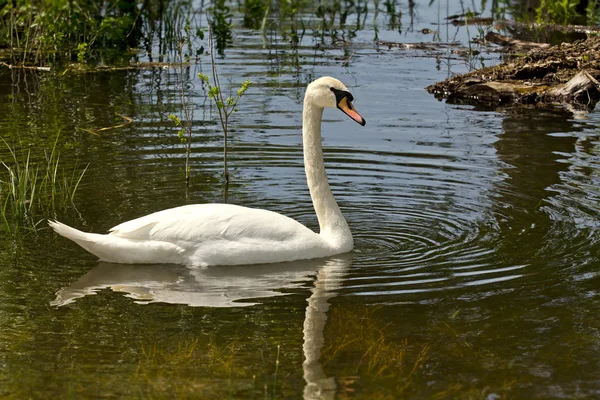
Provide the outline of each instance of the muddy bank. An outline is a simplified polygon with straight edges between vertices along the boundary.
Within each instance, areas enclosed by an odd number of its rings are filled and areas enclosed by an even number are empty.
[[[543,48],[537,48],[530,51],[523,57],[492,67],[488,67],[450,78],[425,88],[439,99],[443,98],[450,102],[489,106],[513,104],[566,103],[582,105],[592,109],[600,98],[600,37],[591,37],[581,41]]]

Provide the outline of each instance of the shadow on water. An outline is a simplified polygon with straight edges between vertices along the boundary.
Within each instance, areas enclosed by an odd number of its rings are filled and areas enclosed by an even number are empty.
[[[302,347],[304,358],[302,364],[305,382],[304,399],[334,399],[336,391],[336,380],[326,375],[321,364],[321,352],[324,345],[324,331],[331,298],[335,297],[342,284],[346,272],[353,262],[350,254],[322,260],[310,260],[264,265],[194,269],[173,265],[128,265],[101,263],[69,286],[60,290],[51,306],[65,306],[89,295],[94,295],[105,289],[125,294],[139,304],[157,303],[181,304],[193,307],[244,307],[260,304],[259,299],[285,295],[287,290],[304,286],[309,278],[316,276],[308,298],[303,327],[303,342]]]

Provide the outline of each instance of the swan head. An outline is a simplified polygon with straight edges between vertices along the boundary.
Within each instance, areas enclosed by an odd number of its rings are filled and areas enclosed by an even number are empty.
[[[321,77],[308,85],[305,98],[313,104],[322,108],[338,108],[352,119],[363,126],[367,123],[364,119],[354,108],[352,102],[354,99],[351,93],[341,81],[331,77]]]

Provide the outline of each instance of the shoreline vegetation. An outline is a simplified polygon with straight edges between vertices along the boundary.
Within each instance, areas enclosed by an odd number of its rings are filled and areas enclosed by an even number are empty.
[[[233,41],[233,12],[240,13],[244,17],[235,23],[243,28],[260,31],[266,39],[267,29],[275,29],[292,47],[300,43],[303,37],[312,34],[319,46],[352,42],[357,31],[365,28],[367,17],[375,19],[380,14],[385,15],[390,29],[401,31],[412,28],[416,7],[435,7],[435,0],[423,5],[410,0],[407,13],[405,7],[392,0],[379,1],[359,0],[355,2],[340,2],[305,0],[276,1],[272,0],[251,0],[196,2],[189,0],[108,0],[97,2],[87,2],[72,0],[55,0],[43,2],[28,0],[0,0],[0,67],[46,70],[57,65],[56,71],[62,73],[66,68],[78,71],[148,68],[158,67],[177,68],[183,37],[186,45],[184,54],[187,62],[206,53],[200,44],[210,24],[217,55],[224,56],[225,50]],[[470,44],[487,45],[493,43],[506,45],[486,35],[495,30],[500,34],[508,34],[510,40],[525,42],[558,44],[583,39],[600,33],[600,0],[541,0],[536,7],[525,1],[498,0],[489,8],[484,0],[479,6],[484,14],[461,5],[463,13],[455,15],[440,15],[439,30],[444,25],[465,26],[476,31],[474,35],[469,34]],[[430,31],[434,34],[431,45],[441,39],[434,25]],[[379,42],[378,27],[374,26],[373,45]],[[404,28],[402,22],[408,18],[411,24]],[[390,42],[391,47],[401,47]]]
[[[58,73],[80,73],[161,68],[179,69],[190,66],[208,53],[202,44],[213,47],[219,56],[224,57],[226,48],[233,42],[233,9],[243,14],[242,27],[261,31],[266,40],[266,28],[275,29],[292,47],[298,45],[304,36],[312,32],[317,46],[352,42],[357,30],[364,28],[368,13],[386,13],[390,24],[401,33],[403,14],[394,1],[361,1],[349,3],[302,0],[283,2],[264,0],[213,1],[196,3],[190,0],[110,0],[98,2],[59,0],[40,2],[29,0],[0,0],[0,68],[35,70]],[[444,25],[462,26],[475,31],[467,45],[451,50],[462,55],[472,70],[476,69],[477,46],[500,46],[506,61],[498,66],[483,68],[426,87],[437,98],[488,106],[511,104],[580,103],[592,109],[600,96],[598,80],[600,67],[594,52],[598,50],[596,39],[600,34],[600,0],[542,0],[534,7],[528,3],[498,0],[485,15],[463,7],[463,14],[440,16],[439,30]],[[373,46],[382,48],[415,49],[434,52],[449,45],[441,41],[440,32],[428,28],[424,34],[433,33],[432,41],[420,44],[380,41],[375,26]],[[209,24],[215,45],[204,42],[207,28]],[[348,22],[353,13],[357,18],[357,27],[350,28]],[[416,2],[408,2],[411,25]],[[483,1],[480,9],[485,10],[487,5]]]

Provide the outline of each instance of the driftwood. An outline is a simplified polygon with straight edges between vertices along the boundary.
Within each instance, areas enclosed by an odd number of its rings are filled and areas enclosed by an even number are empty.
[[[581,34],[587,37],[600,34],[600,27],[596,26],[576,25],[566,25],[543,23],[527,23],[516,21],[502,20],[493,21],[495,29],[505,29],[514,34],[521,32],[534,32],[538,35],[542,33],[550,34],[554,32],[560,32],[570,34]]]
[[[521,49],[535,49],[533,48],[545,49],[551,47],[551,45],[547,43],[540,43],[521,40],[507,37],[494,32],[489,32],[485,35],[485,39],[489,42],[497,44],[505,47],[510,50]]]
[[[179,63],[160,62],[136,62],[138,63],[133,63],[123,66],[116,66],[102,65],[92,66],[85,64],[72,64],[68,66],[63,73],[69,72],[92,73],[97,73],[118,71],[135,70],[156,69],[154,68],[169,69],[181,67]],[[185,62],[182,66],[189,66],[190,62]]]
[[[116,115],[120,117],[126,121],[125,123],[108,127],[105,127],[94,130],[82,128],[77,128],[80,130],[90,133],[94,135],[99,136],[99,132],[116,129],[127,126],[133,122],[133,119],[129,117],[116,113]]]
[[[493,106],[513,103],[526,104],[551,103],[577,103],[593,108],[600,97],[600,37],[592,37],[584,41],[563,44],[543,49],[535,49],[528,52],[524,57],[492,67],[477,70],[440,82],[425,88],[439,98],[446,98],[449,102],[454,102]]]
[[[51,69],[50,67],[36,66],[15,65],[9,64],[5,62],[0,61],[0,66],[6,67],[10,69],[19,69],[36,70],[49,72]]]
[[[379,40],[375,42],[376,46],[381,47],[387,47],[388,49],[397,48],[397,49],[412,50],[435,51],[445,47],[459,47],[459,42],[439,43],[433,43],[435,44],[427,43],[408,43],[394,42]]]
[[[495,22],[493,18],[485,18],[475,17],[473,18],[455,19],[451,20],[451,24],[455,26],[478,25],[491,25]]]
[[[552,99],[564,102],[584,102],[589,101],[592,96],[597,99],[600,94],[600,84],[596,78],[587,71],[581,71],[566,83],[549,90],[546,94],[548,96]],[[600,76],[600,71],[594,71],[596,76]]]
[[[491,18],[482,18],[477,15],[468,18],[463,14],[459,15],[454,15],[446,18],[453,26],[476,25],[493,25],[495,29],[502,30],[506,30],[517,36],[525,35],[530,36],[535,32],[535,36],[549,36],[557,32],[565,34],[578,34],[583,35],[579,38],[588,38],[586,37],[600,34],[600,27],[596,26],[574,25],[565,25],[545,23],[529,23],[517,21],[503,20],[495,20]]]
[[[180,68],[180,63],[150,62],[138,62],[123,66],[116,66],[98,65],[98,66],[83,64],[72,64],[67,66],[62,73],[63,74],[68,72],[91,73],[105,72],[129,70],[136,70],[160,68],[164,69],[173,68]],[[5,67],[11,69],[36,70],[50,72],[52,68],[43,66],[12,65],[5,62],[0,61],[0,67]],[[185,62],[183,66],[189,66],[190,62]]]

